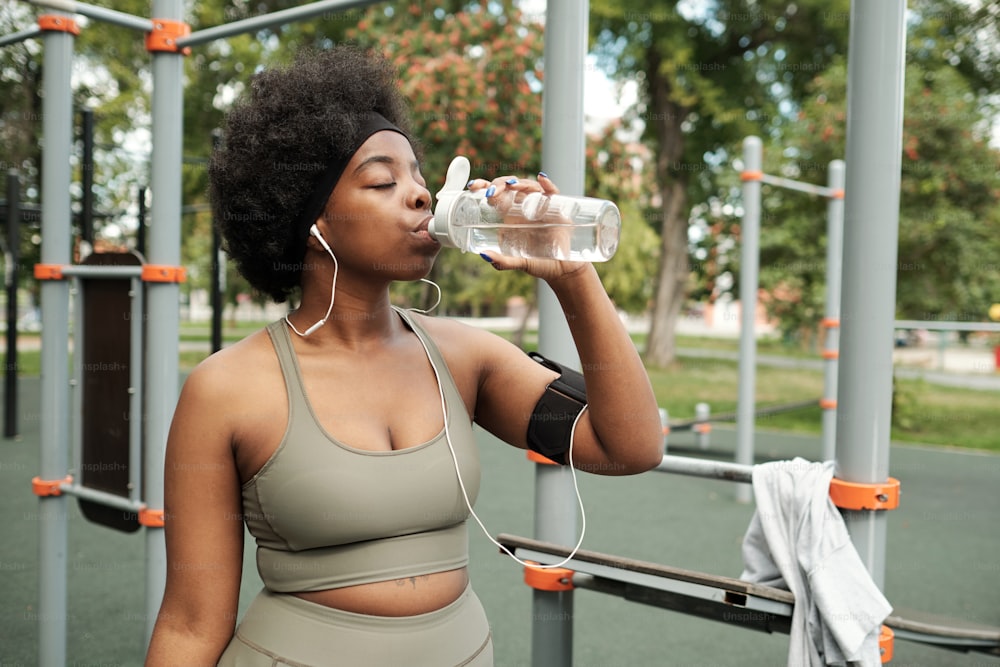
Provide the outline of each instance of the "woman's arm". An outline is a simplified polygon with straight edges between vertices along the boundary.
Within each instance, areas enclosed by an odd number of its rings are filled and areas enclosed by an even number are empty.
[[[579,420],[574,434],[573,461],[577,468],[603,474],[630,474],[652,469],[662,460],[662,431],[658,408],[646,371],[631,339],[606,293],[592,264],[587,263],[491,256],[493,266],[499,270],[521,270],[548,283],[559,300],[576,346],[586,384],[588,407]],[[502,346],[491,346],[483,363],[481,390],[484,394],[483,409],[477,408],[477,421],[516,446],[525,446],[527,426],[536,403],[555,373]],[[548,178],[540,175],[538,181],[500,178],[490,182],[497,197],[506,189],[525,192],[538,191],[553,194],[559,191]],[[473,190],[486,186],[486,181],[473,181]]]
[[[243,535],[240,482],[231,445],[232,430],[227,422],[232,411],[223,404],[232,397],[232,387],[210,363],[204,363],[190,375],[181,393],[168,438],[165,463],[165,534],[167,554],[167,576],[164,596],[154,629],[145,664],[149,667],[169,665],[215,665],[233,633],[236,620],[242,567]]]
[[[588,407],[579,424],[575,435],[574,456],[579,468],[607,474],[626,474],[648,470],[662,461],[662,427],[658,408],[648,375],[633,342],[606,293],[593,266],[587,264],[576,271],[549,283],[562,307],[578,353],[587,388]]]
[[[662,459],[662,432],[658,408],[647,374],[633,343],[606,294],[593,266],[585,265],[578,271],[550,283],[564,310],[577,350],[586,384],[588,405],[574,431],[573,462],[578,469],[599,474],[620,475],[640,473],[655,467]],[[473,337],[480,353],[479,364],[480,382],[476,410],[476,422],[510,444],[526,449],[528,426],[536,405],[556,373],[530,359],[524,352],[506,341],[479,331]]]

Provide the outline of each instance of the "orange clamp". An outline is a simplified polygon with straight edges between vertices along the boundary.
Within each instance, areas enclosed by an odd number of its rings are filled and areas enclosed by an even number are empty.
[[[34,265],[34,277],[38,280],[61,280],[64,278],[63,271],[63,265],[55,264],[43,264],[39,263]]]
[[[840,328],[840,320],[837,318],[823,318],[821,321],[821,327],[829,329],[836,328]]]
[[[702,423],[697,423],[693,426],[693,430],[697,433],[704,434],[709,434],[712,429],[711,423],[707,422],[700,422]]]
[[[831,410],[837,408],[837,399],[823,398],[819,402],[820,407],[825,410]]]
[[[530,565],[524,568],[524,580],[527,585],[538,590],[553,591],[562,591],[573,590],[572,577],[575,571],[564,568],[544,568],[531,566],[536,564],[529,561]]]
[[[35,495],[42,497],[62,495],[61,485],[66,484],[72,484],[73,478],[68,475],[64,479],[54,480],[44,480],[37,476],[32,479],[32,490]]]
[[[191,34],[190,25],[181,21],[165,19],[152,19],[153,29],[146,35],[146,49],[151,52],[163,52],[180,53],[188,56],[192,50],[188,47],[177,47],[177,40]]]
[[[666,425],[662,426],[662,433],[664,436],[669,435],[671,431],[671,427],[669,425]]]
[[[835,350],[823,350],[821,354],[822,358],[826,360],[835,360],[839,359],[839,350],[833,349]]]
[[[834,505],[842,509],[853,510],[888,510],[895,509],[899,506],[900,481],[890,476],[886,482],[869,484],[850,482],[835,478],[831,479],[830,490],[830,497]]]
[[[147,264],[142,266],[141,279],[146,282],[173,283],[181,283],[186,281],[186,269],[181,266],[157,265]]]
[[[894,637],[894,632],[887,625],[882,625],[879,638],[879,647],[882,663],[890,663],[893,657]]]
[[[44,31],[66,32],[75,35],[80,35],[80,28],[74,19],[69,17],[56,15],[40,15],[37,21],[39,28]]]
[[[835,189],[830,193],[830,198],[835,199],[841,199],[841,200],[845,198],[845,193],[844,189]]]
[[[528,460],[541,464],[559,465],[558,463],[532,450],[527,450],[527,456]]]
[[[747,170],[740,173],[740,177],[741,181],[761,181],[764,175],[762,171],[751,170]]]
[[[146,527],[155,528],[164,526],[164,511],[162,510],[151,509],[144,506],[138,510],[138,520],[139,524]]]

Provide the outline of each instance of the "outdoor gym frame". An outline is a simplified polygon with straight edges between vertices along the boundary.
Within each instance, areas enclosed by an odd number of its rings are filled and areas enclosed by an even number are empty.
[[[138,514],[145,529],[146,557],[146,641],[150,638],[161,601],[166,574],[166,557],[163,533],[163,458],[168,431],[178,393],[179,284],[185,275],[180,263],[183,84],[183,58],[193,46],[235,35],[373,3],[354,0],[325,0],[193,33],[183,21],[183,0],[152,0],[152,20],[69,0],[33,0],[33,4],[53,10],[38,18],[38,26],[0,39],[0,46],[41,36],[44,44],[43,128],[46,156],[42,168],[42,257],[34,275],[41,280],[41,401],[47,412],[40,425],[41,445],[39,474],[32,483],[39,500],[39,663],[46,666],[66,664],[68,495],[73,495]],[[72,144],[71,78],[74,38],[79,31],[74,14],[146,33],[146,45],[152,56],[152,141],[151,188],[153,195],[148,262],[139,272],[146,289],[147,318],[156,326],[142,326],[145,339],[142,475],[141,497],[127,499],[86,488],[73,481],[68,460],[72,436],[68,341],[71,285],[67,278],[88,273],[71,265],[70,151]]]
[[[834,452],[837,479],[870,490],[888,482],[893,367],[892,363],[901,164],[905,38],[905,0],[852,0],[848,60],[847,168],[843,183],[831,182],[831,189],[845,190],[841,278],[827,274],[828,282],[841,290],[839,300],[828,301],[827,317],[832,317],[831,304],[839,305],[839,382],[832,388],[828,377],[826,390],[837,392]],[[579,192],[583,176],[583,90],[549,90],[568,83],[561,74],[576,72],[568,81],[579,84],[586,51],[587,2],[578,7],[566,8],[561,31],[546,37],[546,71],[553,71],[545,90],[543,163],[563,181],[568,175],[578,180],[567,183],[567,192]],[[533,588],[532,664],[547,667],[572,666],[573,586]],[[576,543],[575,499],[568,470],[541,462],[536,467],[535,536],[538,540],[567,546]],[[844,509],[843,514],[852,541],[878,587],[884,587],[886,536],[886,518],[883,509]],[[574,350],[571,336],[551,293],[541,290],[539,352],[567,361],[568,351]],[[741,392],[740,411],[744,439],[741,460],[752,454],[753,395],[755,347],[743,358],[753,339],[741,343]],[[758,247],[746,248],[747,236],[759,234],[759,204],[753,231],[743,229],[744,257],[750,252],[756,272]],[[744,193],[759,195],[760,180],[744,179]],[[743,306],[743,323],[752,329],[754,309]],[[761,169],[758,145],[756,162],[744,160],[746,171]],[[756,302],[756,279],[750,289],[743,303]],[[555,104],[565,112],[553,123]],[[676,457],[665,457],[661,468],[670,467]],[[557,45],[548,41],[552,37],[568,40]],[[578,166],[576,171],[563,171],[563,159],[567,167]],[[568,69],[552,67],[557,61]]]
[[[838,343],[843,244],[845,164],[842,160],[831,160],[828,169],[828,185],[824,187],[763,173],[762,142],[757,136],[749,136],[743,142],[743,170],[740,175],[742,182],[743,212],[741,230],[741,254],[740,285],[741,321],[739,343],[739,364],[736,463],[751,465],[754,460],[756,346],[755,320],[758,301],[761,205],[761,183],[827,198],[827,228],[825,313],[821,324],[826,330],[823,353],[824,365],[824,393],[819,403],[822,410],[822,460],[834,460],[836,455]],[[738,486],[735,497],[741,502],[751,502],[750,487]]]
[[[169,279],[145,281],[150,326],[146,326],[143,507],[151,519],[146,526],[146,618],[148,639],[159,607],[166,570],[162,525],[164,448],[179,388],[178,352],[183,84],[182,58],[188,48],[217,39],[372,3],[355,0],[322,1],[189,34],[183,19],[183,0],[152,0],[152,20],[68,0],[32,0],[53,12],[39,19],[39,26],[0,39],[0,46],[39,36],[44,40],[43,131],[47,159],[43,161],[41,264],[50,269],[42,277],[55,278],[59,268],[71,266],[70,160],[72,125],[70,82],[76,14],[145,32],[152,59],[152,206],[148,266],[165,270]],[[865,486],[887,481],[892,387],[892,342],[902,133],[905,0],[853,0],[850,19],[846,188],[840,372],[836,457],[838,478]],[[42,404],[48,413],[41,421],[40,492],[39,662],[45,666],[66,664],[67,496],[76,491],[69,474],[70,418],[67,335],[69,328],[70,285],[65,279],[45,279],[41,282],[42,340]],[[546,33],[542,166],[569,194],[582,194],[584,179],[583,79],[588,31],[588,2],[548,0],[546,23],[560,27]],[[572,664],[572,590],[534,590],[532,664],[554,667]],[[536,539],[557,544],[575,544],[577,528],[572,480],[565,469],[541,463],[536,466]],[[878,510],[852,510],[844,513],[853,542],[879,587],[884,584],[886,516]],[[569,329],[552,291],[540,284],[540,352],[579,367]]]

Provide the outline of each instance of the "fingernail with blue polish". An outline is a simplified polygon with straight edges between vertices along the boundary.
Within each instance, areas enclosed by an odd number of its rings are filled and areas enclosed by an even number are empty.
[[[488,255],[484,253],[480,253],[480,257],[486,261],[492,264],[494,262],[493,261]]]
[[[539,171],[538,174],[539,177],[548,178],[548,176],[545,172]]]
[[[486,191],[484,196],[488,198],[491,197],[495,194],[496,190],[496,188],[494,185],[490,185],[488,189]]]
[[[511,185],[515,184],[518,182],[518,178],[511,178],[507,180],[506,179],[506,184]]]
[[[472,180],[471,180],[467,183],[466,188],[472,187],[470,186],[476,181]]]

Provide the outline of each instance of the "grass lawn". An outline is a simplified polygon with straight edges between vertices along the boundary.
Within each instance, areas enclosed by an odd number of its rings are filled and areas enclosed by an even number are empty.
[[[898,379],[896,389],[896,424],[891,432],[893,441],[952,446],[1000,451],[1000,396],[997,392],[981,391],[933,385],[924,381]],[[659,404],[668,409],[671,421],[694,418],[696,403],[707,402],[713,414],[731,413],[736,411],[738,392],[738,366],[736,361],[684,357],[671,369],[650,369],[649,373]],[[799,369],[792,370],[760,365],[757,369],[756,400],[759,408],[821,398],[823,385],[823,372]],[[805,409],[758,417],[755,423],[761,428],[820,434],[822,409],[817,405]]]

